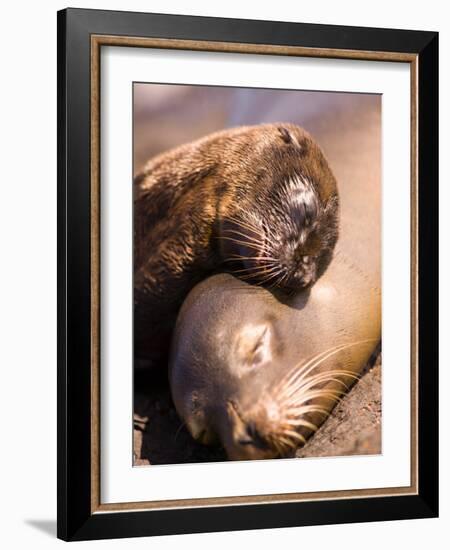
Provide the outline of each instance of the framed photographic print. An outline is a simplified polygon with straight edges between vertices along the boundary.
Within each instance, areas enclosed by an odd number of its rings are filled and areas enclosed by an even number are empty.
[[[434,32],[364,28],[74,9],[58,12],[58,537],[75,540],[430,517],[438,515],[437,229],[438,37]]]

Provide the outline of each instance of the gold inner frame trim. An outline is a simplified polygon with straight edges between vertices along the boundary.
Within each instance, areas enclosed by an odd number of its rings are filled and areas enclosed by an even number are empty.
[[[266,504],[300,501],[326,500],[413,495],[418,494],[418,292],[418,80],[418,55],[409,53],[353,50],[239,43],[101,35],[91,35],[90,101],[91,126],[90,131],[91,169],[91,321],[91,513],[99,513],[141,510],[211,507],[233,505]],[[100,495],[100,301],[100,104],[100,54],[101,46],[157,48],[198,51],[344,59],[401,62],[410,64],[411,196],[411,267],[410,271],[411,279],[411,451],[410,456],[411,486],[385,488],[314,492],[310,493],[292,493],[246,496],[222,497],[101,504]]]

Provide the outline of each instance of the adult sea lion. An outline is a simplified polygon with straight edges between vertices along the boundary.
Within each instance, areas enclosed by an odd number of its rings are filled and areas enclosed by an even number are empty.
[[[380,170],[379,123],[374,131],[356,125],[333,141],[335,153],[332,166],[339,179],[341,212],[340,233],[333,260],[324,274],[315,285],[288,299],[266,289],[249,285],[227,273],[211,277],[194,288],[181,308],[173,338],[169,369],[171,390],[176,409],[194,438],[204,443],[221,442],[230,459],[253,459],[289,456],[320,424],[366,363],[381,337],[380,222]]]
[[[207,276],[218,271],[230,271],[240,279],[264,286],[273,286],[290,292],[312,285],[325,270],[331,258],[338,234],[338,197],[336,181],[321,150],[308,133],[296,125],[280,123],[235,128],[216,133],[158,156],[149,162],[143,172],[135,177],[134,198],[134,356],[148,365],[166,364],[170,340],[179,307],[191,288]]]

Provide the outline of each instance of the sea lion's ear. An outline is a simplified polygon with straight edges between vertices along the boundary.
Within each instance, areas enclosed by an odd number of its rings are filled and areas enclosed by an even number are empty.
[[[278,129],[281,136],[281,137],[286,144],[288,144],[292,142],[292,137],[288,129],[282,126],[281,125]]]
[[[243,366],[247,368],[256,368],[270,361],[272,357],[272,331],[269,324],[265,323],[256,325],[248,325],[243,328],[239,336],[238,349],[239,355]]]
[[[284,143],[288,145],[292,145],[296,146],[298,152],[302,154],[306,151],[306,142],[305,138],[300,141],[294,133],[284,126],[279,126],[278,129],[281,138]]]

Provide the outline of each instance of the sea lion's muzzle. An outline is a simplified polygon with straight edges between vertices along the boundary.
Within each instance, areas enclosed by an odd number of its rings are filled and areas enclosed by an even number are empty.
[[[223,439],[226,450],[230,459],[235,460],[252,460],[270,458],[274,458],[278,455],[278,451],[272,447],[268,438],[268,416],[265,406],[259,406],[259,414],[251,414],[246,418],[235,401],[230,400],[227,404],[228,421]]]
[[[317,267],[315,262],[306,257],[306,259],[298,263],[295,268],[291,268],[285,271],[290,274],[284,278],[280,287],[283,290],[296,292],[299,289],[304,289],[313,284],[317,278]]]

